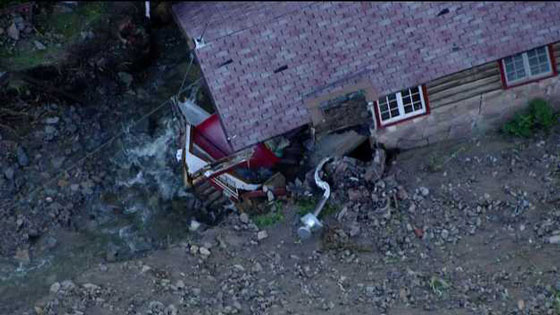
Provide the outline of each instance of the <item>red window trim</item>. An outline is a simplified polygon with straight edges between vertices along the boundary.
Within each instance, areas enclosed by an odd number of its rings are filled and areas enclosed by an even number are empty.
[[[426,86],[423,84],[421,85],[422,89],[422,93],[424,98],[425,109],[426,109],[425,113],[421,113],[413,116],[408,117],[404,119],[385,124],[382,124],[380,115],[379,108],[378,100],[375,101],[375,109],[374,107],[375,116],[377,127],[376,129],[383,129],[387,127],[402,123],[419,117],[422,116],[430,114],[430,108],[429,99]]]
[[[502,84],[503,89],[506,90],[515,87],[531,83],[537,82],[541,80],[547,79],[558,75],[553,47],[551,43],[545,46],[547,46],[550,58],[551,63],[552,73],[549,75],[542,77],[508,85],[506,79],[505,74],[505,70],[503,66],[503,58],[497,61],[499,67]],[[543,46],[538,46],[541,47]]]

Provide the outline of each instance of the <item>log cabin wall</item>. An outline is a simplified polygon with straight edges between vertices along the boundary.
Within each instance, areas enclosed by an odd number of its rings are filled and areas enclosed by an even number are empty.
[[[494,61],[434,80],[426,84],[428,94],[431,108],[434,109],[438,107],[445,106],[465,100],[474,97],[479,97],[483,94],[503,89],[498,62]],[[553,45],[553,52],[555,59],[557,69],[560,69],[560,41]]]
[[[504,90],[498,62],[494,61],[437,79],[425,84],[430,106],[430,113],[399,124],[376,130],[373,136],[377,141],[389,148],[397,147],[405,149],[427,145],[441,141],[472,137],[490,130],[495,130],[500,127],[517,112],[525,108],[529,100],[538,97],[542,97],[548,100],[553,107],[560,110],[560,83],[559,76],[555,76],[513,87]],[[553,59],[556,65],[556,69],[560,69],[560,41],[552,44]]]

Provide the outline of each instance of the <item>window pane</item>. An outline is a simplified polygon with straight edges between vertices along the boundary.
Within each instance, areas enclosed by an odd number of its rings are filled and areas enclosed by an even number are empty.
[[[391,112],[391,117],[395,117],[400,115],[399,114],[398,108],[394,108],[396,109],[392,109]]]
[[[412,100],[410,95],[406,95],[406,97],[404,97],[403,95],[402,100],[404,106],[408,105],[412,103]]]
[[[382,104],[378,107],[380,107],[380,111],[383,112],[388,111],[388,107],[386,103],[384,104]]]
[[[516,80],[523,79],[526,75],[523,62],[523,57],[521,53],[517,55],[504,58],[504,63],[506,75],[507,80],[511,82]]]
[[[414,109],[415,111],[423,109],[422,108],[422,103],[420,102],[416,103],[414,103]]]
[[[382,120],[386,120],[390,118],[389,112],[383,112],[385,113],[381,113],[381,116]]]
[[[407,113],[407,114],[413,111],[414,111],[414,109],[412,105],[407,105],[409,106],[404,106],[405,113]]]
[[[547,52],[545,47],[540,47],[527,52],[527,55],[532,57],[528,59],[529,65],[531,75],[533,76],[549,72],[551,68],[547,57]]]

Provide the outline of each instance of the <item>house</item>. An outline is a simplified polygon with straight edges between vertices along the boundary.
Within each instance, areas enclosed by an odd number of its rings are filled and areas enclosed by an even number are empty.
[[[173,6],[174,16],[194,50],[230,145],[236,151],[308,124],[320,131],[332,131],[354,125],[368,125],[375,140],[389,147],[410,148],[449,139],[466,137],[500,125],[526,104],[528,99],[538,96],[557,101],[560,97],[560,85],[557,75],[560,46],[560,2],[214,2],[184,2]]]

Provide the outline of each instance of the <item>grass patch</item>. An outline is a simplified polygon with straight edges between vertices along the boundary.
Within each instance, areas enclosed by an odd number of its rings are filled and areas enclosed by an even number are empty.
[[[275,199],[271,204],[269,211],[265,213],[254,215],[251,220],[258,226],[256,227],[262,228],[274,225],[284,220],[285,217],[283,211],[283,205],[281,201]]]
[[[560,315],[560,290],[556,289],[555,288],[554,299],[554,305],[555,311],[557,315]]]
[[[432,276],[429,282],[430,289],[431,289],[433,293],[437,295],[438,297],[442,296],[446,289],[450,288],[450,284],[446,281],[440,277]]]
[[[80,2],[77,8],[72,12],[45,14],[40,14],[35,16],[33,26],[37,31],[33,36],[27,39],[20,39],[13,48],[8,45],[0,48],[0,64],[4,70],[13,71],[21,71],[39,66],[44,66],[56,64],[64,60],[66,57],[65,51],[72,45],[81,39],[81,32],[89,30],[95,25],[98,25],[102,20],[106,11],[107,3],[101,2]],[[46,45],[46,50],[41,50],[35,49],[33,42],[36,40]],[[54,43],[45,36],[46,33],[55,34],[59,36]]]
[[[503,132],[514,136],[527,138],[533,135],[537,130],[543,130],[548,133],[552,127],[558,123],[559,114],[553,112],[553,110],[546,100],[538,98],[530,101],[528,109],[515,115],[513,119],[507,122],[503,127]]]
[[[58,62],[63,56],[63,48],[54,46],[49,46],[46,50],[40,51],[36,51],[28,50],[24,52],[13,55],[5,52],[0,52],[0,57],[3,61],[2,64],[7,66],[8,70],[15,71],[19,71],[33,68],[39,66],[46,66],[54,64]]]
[[[81,2],[74,12],[57,13],[55,17],[49,16],[45,21],[45,25],[52,31],[63,35],[67,40],[71,40],[80,35],[80,32],[85,30],[92,26],[95,23],[100,21],[103,15],[106,3],[102,2]]]

